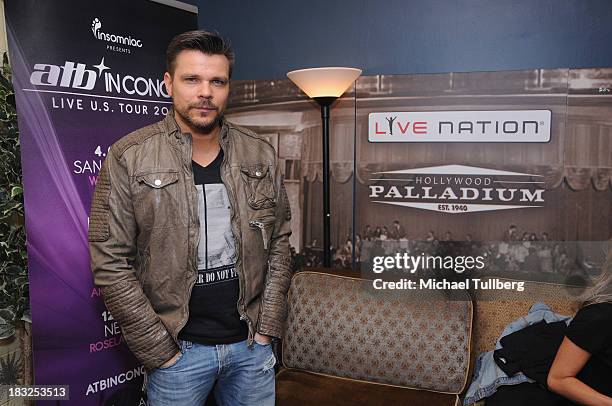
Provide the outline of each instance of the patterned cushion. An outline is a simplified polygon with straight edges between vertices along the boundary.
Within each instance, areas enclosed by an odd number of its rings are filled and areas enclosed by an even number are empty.
[[[454,394],[460,393],[466,383],[469,364],[469,353],[472,317],[472,301],[422,300],[402,300],[377,292],[372,292],[371,281],[312,272],[300,272],[293,277],[289,291],[287,328],[283,343],[283,363],[285,367],[342,377]]]

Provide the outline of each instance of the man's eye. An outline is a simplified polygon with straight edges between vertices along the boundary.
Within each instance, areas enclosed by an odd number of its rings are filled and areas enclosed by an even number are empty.
[[[213,80],[212,82],[213,84],[221,86],[225,84],[225,82],[221,80]]]
[[[186,81],[191,82],[196,82],[197,80],[197,78],[193,77],[190,77],[186,78]]]

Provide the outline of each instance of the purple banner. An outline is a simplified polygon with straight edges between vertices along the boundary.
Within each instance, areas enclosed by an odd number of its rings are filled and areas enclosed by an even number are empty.
[[[120,329],[106,310],[99,291],[94,286],[90,269],[87,236],[88,215],[93,191],[102,162],[110,145],[128,132],[163,118],[171,104],[162,81],[165,68],[165,48],[173,35],[197,27],[197,9],[174,1],[174,7],[147,0],[129,1],[62,1],[10,0],[5,3],[10,54],[19,120],[24,183],[26,224],[28,245],[35,384],[69,385],[69,400],[56,403],[70,405],[144,405],[142,390],[144,372],[122,340]]]

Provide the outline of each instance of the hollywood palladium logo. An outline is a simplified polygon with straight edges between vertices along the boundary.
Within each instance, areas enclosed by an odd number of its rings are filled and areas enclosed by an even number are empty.
[[[507,171],[461,165],[445,165],[439,166],[380,172],[373,174],[369,188],[369,198],[372,203],[386,204],[454,214],[487,211],[515,209],[538,208],[544,205],[545,182],[542,175]]]
[[[141,40],[133,38],[130,36],[124,36],[113,34],[105,33],[101,31],[102,23],[100,19],[96,17],[92,20],[91,28],[93,35],[96,39],[123,45],[126,45],[140,48],[143,46]]]

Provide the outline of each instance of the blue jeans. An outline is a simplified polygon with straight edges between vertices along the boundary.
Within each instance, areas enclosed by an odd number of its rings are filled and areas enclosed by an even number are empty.
[[[237,406],[242,405],[273,406],[275,401],[275,383],[274,366],[276,362],[271,344],[263,345],[256,342],[249,348],[246,340],[237,343],[222,345],[206,345],[180,340],[181,354],[177,362],[170,367],[154,369],[148,376],[147,393],[149,406],[202,406],[207,398],[215,383],[214,395],[218,406]]]

